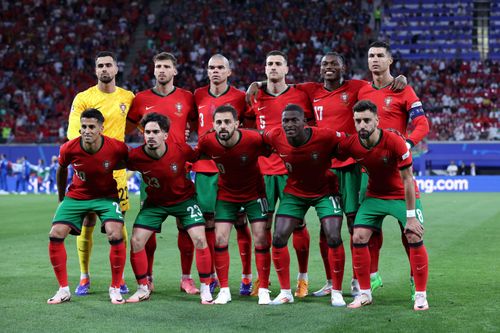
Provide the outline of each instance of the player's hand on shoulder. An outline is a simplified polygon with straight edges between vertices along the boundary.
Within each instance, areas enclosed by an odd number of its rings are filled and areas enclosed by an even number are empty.
[[[391,90],[396,91],[394,92],[399,92],[405,89],[405,88],[408,84],[406,77],[403,75],[398,75],[393,81],[391,86]]]
[[[260,87],[260,82],[252,82],[248,88],[246,92],[245,100],[248,105],[251,106],[257,102],[256,98]]]

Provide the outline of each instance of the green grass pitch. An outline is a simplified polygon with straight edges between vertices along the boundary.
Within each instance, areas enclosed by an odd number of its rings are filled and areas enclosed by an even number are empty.
[[[257,306],[257,299],[238,295],[241,268],[234,231],[230,243],[231,259],[230,280],[233,302],[224,306],[201,306],[198,296],[185,295],[179,291],[180,264],[176,241],[176,229],[172,219],[167,221],[158,240],[155,267],[155,291],[150,301],[137,304],[113,305],[109,302],[107,291],[110,275],[108,256],[109,246],[104,236],[95,232],[93,253],[91,262],[92,294],[81,298],[74,296],[71,302],[59,305],[47,305],[45,301],[55,293],[58,286],[49,261],[47,248],[50,223],[57,204],[55,195],[0,196],[0,332],[295,332],[388,332],[500,332],[500,305],[495,301],[500,295],[499,281],[500,277],[500,194],[449,194],[435,193],[423,196],[426,233],[425,239],[430,259],[430,273],[428,287],[429,311],[416,313],[412,309],[409,288],[409,264],[400,242],[399,229],[392,217],[384,222],[384,242],[380,262],[380,271],[385,286],[374,293],[374,305],[362,309],[332,308],[328,297],[297,299],[294,304],[281,306]],[[310,293],[323,285],[325,278],[318,248],[318,222],[313,209],[308,212],[308,224],[311,237],[311,247],[309,269]],[[66,241],[70,287],[73,291],[79,279],[79,272],[74,237],[70,236]],[[346,264],[343,293],[348,294],[351,274],[350,251],[346,248]],[[136,289],[132,271],[127,257],[126,278],[131,290]],[[296,258],[290,242],[292,284],[297,274]],[[271,268],[272,297],[278,294],[279,287],[277,276]],[[130,233],[133,220],[137,212],[136,208],[127,213],[127,225]],[[133,196],[131,206],[138,207],[138,198]],[[346,230],[344,226],[344,239],[347,246]],[[196,276],[195,265],[192,274]]]

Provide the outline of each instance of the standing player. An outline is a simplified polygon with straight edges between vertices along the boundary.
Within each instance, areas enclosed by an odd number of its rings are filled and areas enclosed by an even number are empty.
[[[252,107],[247,110],[245,116],[256,121],[257,130],[268,131],[281,126],[281,115],[284,108],[289,104],[299,105],[305,112],[306,119],[312,119],[312,113],[309,100],[306,94],[296,88],[286,84],[285,77],[288,72],[287,59],[285,54],[280,51],[271,51],[266,56],[266,64],[265,68],[267,79],[266,89],[260,89],[257,95],[256,100]],[[287,171],[280,157],[274,153],[269,158],[261,157],[259,163],[266,186],[266,194],[269,206],[268,221],[268,236],[270,242],[272,220],[277,200],[282,198],[287,176]],[[298,258],[299,270],[297,285],[295,296],[304,298],[308,293],[308,277],[307,273],[310,237],[305,222],[299,224],[293,233],[293,244]]]
[[[167,117],[157,113],[149,113],[143,119],[140,124],[144,130],[144,138],[145,144],[130,151],[127,166],[130,170],[136,170],[140,172],[146,185],[147,197],[135,221],[134,226],[132,240],[131,262],[138,284],[137,292],[126,301],[129,302],[140,302],[148,299],[150,295],[147,276],[148,264],[148,258],[144,247],[148,239],[156,232],[161,232],[161,225],[168,216],[172,215],[179,219],[184,229],[190,236],[196,249],[196,263],[200,279],[200,293],[202,304],[212,304],[212,296],[209,289],[211,262],[211,258],[205,235],[205,222],[195,198],[194,184],[186,177],[185,163],[195,158],[195,152],[184,142],[167,140],[170,125],[170,121]]]
[[[85,109],[92,108],[98,109],[105,117],[104,131],[105,135],[123,142],[125,137],[126,117],[134,97],[133,93],[116,86],[115,78],[118,72],[118,68],[115,55],[110,52],[99,52],[95,59],[95,71],[98,81],[97,85],[77,94],[72,104],[67,135],[68,139],[72,140],[80,135],[80,116]],[[93,243],[93,232],[96,221],[96,214],[90,212],[84,220],[81,233],[77,238],[77,247],[81,272],[80,283],[75,292],[79,296],[87,295],[90,287],[89,262]],[[121,210],[123,212],[127,211],[129,207],[126,170],[116,170],[114,176],[117,184]],[[123,280],[120,287],[123,294],[128,293],[128,288]],[[124,225],[123,236],[126,248],[127,232]]]
[[[127,132],[132,129],[136,128],[143,116],[149,113],[155,112],[168,117],[171,121],[171,127],[169,131],[169,142],[185,142],[185,132],[187,128],[187,123],[194,120],[196,117],[194,106],[193,94],[186,90],[174,86],[174,78],[177,74],[177,60],[173,54],[165,52],[161,52],[153,57],[154,69],[154,75],[156,79],[156,83],[153,88],[139,92],[134,100],[130,111],[127,117],[129,123],[127,127]],[[182,273],[180,288],[190,294],[195,294],[199,292],[191,276],[191,269],[194,253],[194,246],[187,231],[183,229],[178,220],[178,247],[180,252]],[[146,251],[148,258],[148,277],[151,286],[153,279],[153,268],[154,254],[156,247],[156,238],[154,233],[149,239],[146,245]],[[145,200],[145,193],[141,190],[141,201]]]
[[[364,86],[359,92],[358,98],[361,100],[370,100],[377,106],[380,128],[386,129],[391,128],[400,132],[406,139],[407,145],[410,149],[424,138],[429,133],[429,124],[424,112],[421,102],[411,87],[407,86],[401,92],[396,92],[390,89],[394,79],[390,72],[390,66],[393,61],[389,44],[382,42],[375,42],[370,45],[368,52],[368,65],[372,75],[373,81],[371,85]],[[371,270],[372,285],[373,291],[382,286],[382,280],[378,272],[378,261],[383,239],[381,232],[375,232],[370,239]],[[368,177],[364,173],[361,188],[361,197],[363,197]],[[402,241],[409,256],[409,248],[407,243],[407,239],[402,233]],[[407,127],[410,120],[414,128],[409,136]],[[414,294],[414,281],[411,277],[412,299]]]
[[[197,89],[194,93],[195,102],[198,110],[198,137],[200,138],[208,131],[213,128],[213,119],[214,111],[219,107],[223,105],[230,105],[237,110],[238,115],[237,119],[242,119],[244,114],[246,105],[245,100],[245,94],[239,90],[229,85],[228,78],[231,74],[231,71],[228,59],[220,54],[216,54],[209,59],[207,73],[211,84]],[[210,160],[199,160],[193,164],[192,170],[196,172],[195,181],[198,202],[207,222],[207,238],[215,237],[214,233],[210,231],[214,229],[214,216],[217,191],[218,174],[218,170],[214,162]],[[250,231],[244,214],[239,214],[235,227],[237,234],[237,239],[242,265],[242,280],[240,286],[240,295],[250,295],[252,288],[251,255],[252,248]]]
[[[244,208],[250,222],[254,239],[256,265],[259,277],[258,303],[262,305],[271,303],[268,290],[271,258],[269,251],[270,245],[266,237],[267,203],[263,179],[258,166],[258,157],[266,151],[261,135],[257,131],[242,129],[238,129],[239,123],[237,110],[229,105],[219,106],[214,112],[213,119],[215,132],[210,132],[200,138],[198,146],[200,153],[209,156],[216,164],[219,171],[218,189],[215,216],[216,227],[215,264],[221,287],[214,304],[225,304],[231,301],[231,296],[228,283],[229,261],[228,243],[232,225],[236,222],[240,208]]]
[[[346,306],[342,294],[343,264],[345,260],[345,255],[341,237],[342,218],[343,214],[340,202],[340,197],[336,196],[337,185],[332,193],[331,182],[336,182],[336,176],[329,171],[332,155],[341,139],[340,133],[327,129],[321,129],[314,127],[305,128],[304,110],[298,105],[290,104],[282,112],[282,128],[276,128],[265,134],[264,139],[278,154],[284,162],[288,171],[288,177],[284,193],[277,212],[273,240],[272,257],[280,283],[281,291],[271,304],[279,305],[294,302],[290,287],[289,266],[290,260],[287,245],[288,240],[295,227],[300,224],[310,206],[314,206],[325,233],[329,248],[328,254],[332,271],[332,283],[331,302],[332,306]]]
[[[363,99],[354,106],[354,117],[357,134],[340,143],[338,151],[340,155],[350,156],[357,160],[367,171],[369,175],[369,181],[366,196],[357,214],[354,225],[353,246],[353,266],[360,285],[360,293],[348,307],[355,308],[371,304],[372,300],[370,280],[370,255],[368,247],[369,240],[375,230],[381,230],[383,219],[388,215],[395,217],[398,221],[410,246],[410,264],[414,275],[416,291],[414,310],[427,310],[426,287],[428,275],[428,257],[426,249],[423,243],[423,220],[422,207],[418,198],[418,189],[413,178],[411,154],[402,137],[397,133],[379,128],[379,122],[376,104]]]
[[[70,301],[71,295],[68,284],[67,269],[67,258],[64,241],[69,233],[76,235],[80,234],[84,217],[89,212],[95,212],[102,224],[102,230],[106,232],[111,248],[109,253],[112,276],[112,281],[109,290],[110,299],[113,304],[121,304],[125,302],[120,293],[120,286],[126,258],[126,251],[122,232],[124,221],[119,202],[116,181],[113,176],[113,170],[117,168],[120,163],[127,158],[128,148],[123,142],[102,135],[104,119],[102,113],[95,109],[87,109],[81,115],[81,136],[66,143],[60,148],[59,162],[60,166],[57,171],[57,184],[60,203],[54,216],[50,233],[49,252],[50,259],[60,287],[57,293],[47,301],[50,305]],[[65,195],[68,167],[71,163],[76,171],[73,181]]]

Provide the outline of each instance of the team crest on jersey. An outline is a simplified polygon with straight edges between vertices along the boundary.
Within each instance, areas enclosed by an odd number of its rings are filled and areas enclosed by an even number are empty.
[[[319,158],[319,153],[317,152],[312,152],[311,155],[312,160],[317,161]]]
[[[178,103],[175,104],[175,107],[176,109],[175,113],[178,117],[182,116],[182,104],[178,102]]]
[[[120,109],[122,113],[122,115],[125,115],[126,111],[126,105],[125,103],[121,103],[120,105]]]
[[[387,156],[383,156],[382,158],[382,162],[387,165],[389,162],[389,160]]]
[[[349,95],[345,92],[343,93],[342,93],[340,97],[341,97],[341,99],[344,104],[348,104]]]
[[[178,165],[176,163],[172,163],[171,165],[170,163],[170,168],[173,173],[177,173],[178,171]]]
[[[103,165],[106,170],[108,170],[110,166],[110,162],[106,160],[106,161],[103,162]]]
[[[389,107],[392,101],[392,97],[386,97],[384,100],[385,107]]]

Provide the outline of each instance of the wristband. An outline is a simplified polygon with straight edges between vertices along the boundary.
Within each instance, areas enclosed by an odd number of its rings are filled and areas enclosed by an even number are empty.
[[[407,218],[409,218],[416,217],[416,213],[415,209],[411,210],[407,210],[406,213]]]

